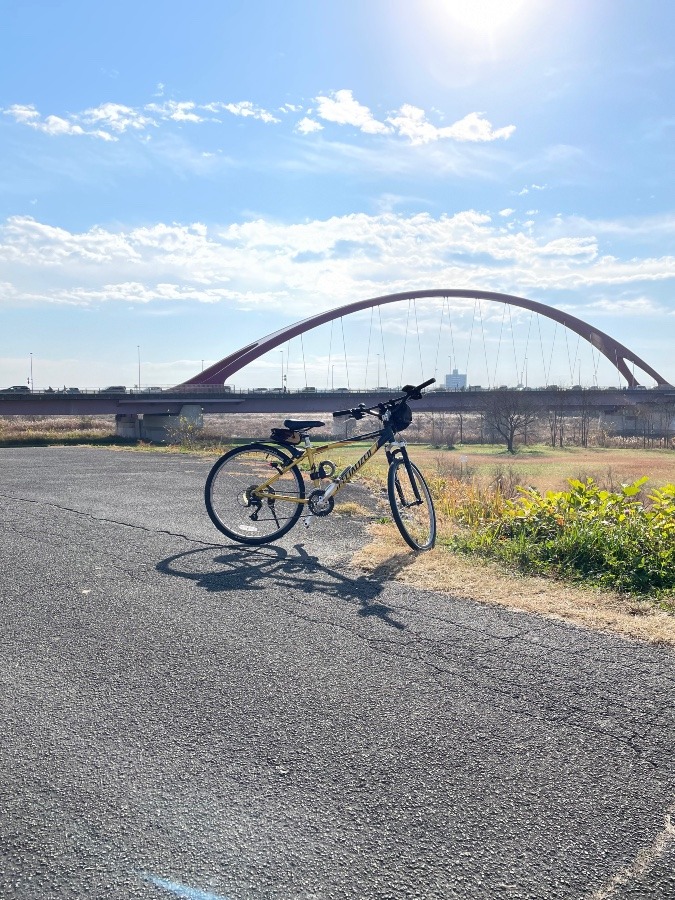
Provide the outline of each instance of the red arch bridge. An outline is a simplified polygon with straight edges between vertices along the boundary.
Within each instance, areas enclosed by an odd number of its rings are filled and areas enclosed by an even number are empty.
[[[598,328],[566,312],[536,301],[502,293],[463,289],[432,289],[391,294],[351,303],[305,319],[240,348],[172,389],[161,391],[51,393],[0,393],[0,414],[116,414],[119,435],[162,438],[177,416],[199,421],[203,413],[230,412],[292,414],[329,411],[362,403],[370,406],[405,382],[418,382],[438,373],[440,359],[455,362],[454,374],[438,379],[441,390],[426,393],[417,410],[477,411],[486,403],[486,392],[510,387],[524,390],[538,381],[537,402],[543,409],[554,405],[569,412],[591,406],[608,414],[637,403],[662,403],[675,396],[675,391],[667,379],[634,352]],[[263,363],[274,350],[281,355],[281,376],[275,388],[237,390],[229,383],[243,370]],[[357,338],[345,339],[345,319],[356,320]],[[465,373],[470,369],[481,372],[481,386]],[[323,336],[304,342],[302,335],[323,330]],[[335,388],[334,373],[337,368],[346,387]],[[361,348],[358,362],[350,348],[358,341]],[[293,372],[300,381],[295,389],[288,382]],[[266,372],[279,368],[274,355]],[[319,371],[325,373],[325,386],[317,383]],[[391,342],[397,335],[399,347],[392,352]],[[292,347],[296,346],[296,360],[291,366]],[[394,314],[383,320],[383,310]],[[599,390],[604,376],[605,390]]]

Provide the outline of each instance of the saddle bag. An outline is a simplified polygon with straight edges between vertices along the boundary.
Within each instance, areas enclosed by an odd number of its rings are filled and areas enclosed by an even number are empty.
[[[272,428],[271,433],[271,440],[278,442],[296,445],[300,443],[301,439],[300,433],[286,428]]]

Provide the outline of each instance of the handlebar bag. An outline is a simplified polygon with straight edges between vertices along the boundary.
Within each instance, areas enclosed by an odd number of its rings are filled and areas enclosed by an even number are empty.
[[[395,433],[406,429],[412,423],[412,411],[408,403],[404,402],[394,408],[392,412],[390,423]]]

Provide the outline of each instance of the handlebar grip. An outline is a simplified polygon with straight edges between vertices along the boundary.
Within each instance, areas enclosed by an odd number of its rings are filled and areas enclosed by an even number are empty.
[[[334,418],[347,416],[351,416],[353,414],[353,410],[341,410],[337,411],[334,411],[332,414]]]
[[[432,378],[416,386],[406,385],[403,388],[405,395],[408,399],[421,399],[421,395],[420,393],[422,389],[434,383],[437,379]]]

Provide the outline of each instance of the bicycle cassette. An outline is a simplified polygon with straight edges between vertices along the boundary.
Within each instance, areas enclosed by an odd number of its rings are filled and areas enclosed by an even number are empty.
[[[329,515],[334,506],[334,501],[332,497],[325,499],[323,490],[316,489],[310,493],[308,499],[308,506],[311,512],[314,516],[321,517]]]

